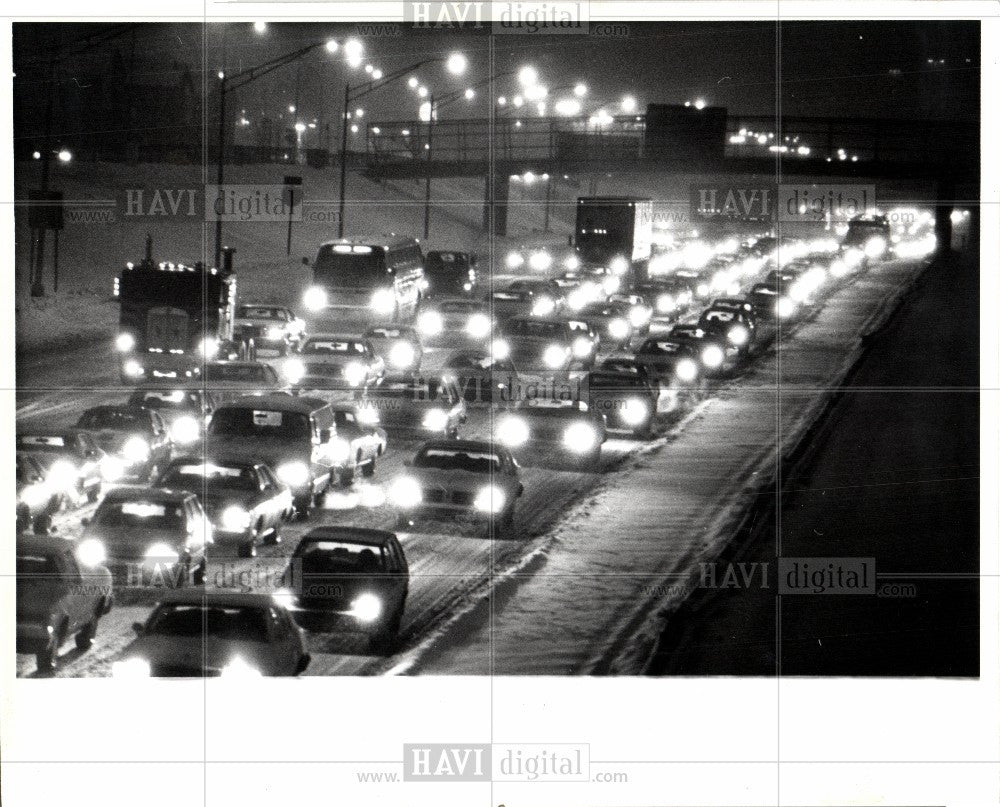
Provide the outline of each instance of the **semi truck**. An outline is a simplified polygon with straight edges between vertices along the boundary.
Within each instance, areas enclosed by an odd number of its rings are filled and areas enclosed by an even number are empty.
[[[646,281],[652,244],[652,204],[650,199],[635,197],[582,197],[577,200],[576,222],[574,241],[575,250],[583,269],[593,271],[602,270],[620,276],[625,284]]]
[[[207,267],[202,261],[191,264],[153,261],[152,240],[147,237],[145,258],[136,263],[128,263],[115,284],[120,305],[119,327],[116,339],[120,376],[123,384],[133,384],[151,380],[199,378],[204,362],[222,359],[254,359],[254,340],[238,340],[233,337],[237,291],[232,248],[224,249],[222,267]]]

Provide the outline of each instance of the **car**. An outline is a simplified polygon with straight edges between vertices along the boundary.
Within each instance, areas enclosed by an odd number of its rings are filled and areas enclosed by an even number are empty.
[[[737,348],[729,343],[728,339],[717,333],[707,332],[695,323],[683,323],[674,326],[667,335],[668,339],[691,347],[698,354],[703,374],[712,375],[722,370],[727,359],[737,354]]]
[[[511,360],[520,375],[526,374],[546,376],[553,376],[559,380],[568,378],[570,368],[577,360],[574,356],[573,347],[575,336],[565,321],[560,319],[533,317],[513,317],[502,323],[499,338],[493,341],[492,352],[498,358]]]
[[[157,412],[169,428],[171,438],[175,446],[187,446],[195,444],[204,438],[205,427],[216,405],[215,396],[207,390],[202,382],[183,380],[167,386],[162,382],[146,382],[135,389],[129,397],[128,404],[135,406],[142,406]]]
[[[779,290],[778,309],[778,316],[783,319],[789,318],[814,305],[816,301],[815,293],[825,276],[821,277],[819,272],[813,272],[808,263],[790,264],[778,269],[770,270],[763,281]]]
[[[686,284],[691,291],[695,301],[706,300],[712,295],[712,275],[703,269],[689,268],[680,268],[673,275],[673,277]]]
[[[590,323],[574,315],[566,319],[566,324],[572,337],[572,349],[574,361],[578,362],[585,369],[591,368],[594,364],[601,345],[601,335]]]
[[[181,587],[189,583],[200,586],[204,583],[207,567],[207,547],[213,543],[213,530],[198,497],[192,492],[133,486],[124,486],[107,491],[92,517],[83,519],[84,530],[80,540],[102,548],[115,581],[127,586]]]
[[[601,369],[596,369],[589,372],[582,381],[581,389],[585,391],[589,408],[605,417],[608,429],[624,430],[643,440],[652,436],[659,393],[658,388],[653,385],[648,378],[635,372],[623,372]]]
[[[557,315],[562,309],[565,302],[565,298],[561,288],[554,280],[545,278],[526,278],[511,281],[507,287],[507,291],[516,293],[527,292],[532,298],[529,314],[536,317],[545,317]]]
[[[77,544],[60,536],[18,536],[16,543],[16,652],[35,654],[38,672],[48,673],[54,670],[60,647],[70,636],[74,636],[77,648],[83,651],[90,648],[97,634],[99,620],[112,609],[113,601],[113,587],[111,573],[103,564],[98,544]]]
[[[747,301],[740,298],[719,298],[704,310],[697,325],[709,334],[723,337],[730,346],[735,347],[739,356],[745,356],[750,350],[756,327],[756,320],[752,312],[752,305]]]
[[[234,329],[234,338],[238,341],[252,342],[258,355],[268,351],[283,356],[300,344],[305,334],[305,321],[297,317],[291,309],[282,305],[252,302],[240,304],[237,308]]]
[[[291,492],[287,485],[279,480],[266,464],[238,458],[215,457],[211,456],[176,457],[153,482],[156,487],[191,492],[197,496],[213,528],[213,537],[216,544],[236,544],[238,557],[248,558],[255,557],[258,544],[276,544],[281,541],[281,526],[294,512]]]
[[[634,375],[643,380],[650,388],[658,400],[658,384],[655,377],[648,372],[644,364],[631,356],[611,356],[602,360],[598,366],[599,370],[608,372]]]
[[[626,348],[637,331],[631,320],[632,307],[629,303],[621,301],[605,301],[591,303],[581,309],[576,315],[587,321],[601,337],[602,343],[616,347],[620,349]]]
[[[19,423],[16,428],[16,448],[18,452],[35,460],[40,467],[47,485],[74,504],[83,499],[93,502],[99,498],[104,481],[114,481],[120,477],[124,467],[122,461],[115,457],[109,457],[87,431],[74,428],[63,428],[51,429],[39,424]]]
[[[388,377],[379,387],[369,390],[360,402],[362,406],[374,408],[378,413],[382,427],[387,431],[422,436],[438,434],[457,438],[461,425],[467,421],[466,407],[453,376],[440,374]]]
[[[681,278],[673,277],[667,277],[649,280],[635,285],[635,291],[652,303],[652,312],[649,330],[655,331],[667,328],[693,304],[694,294],[689,284]]]
[[[768,321],[778,317],[788,317],[793,311],[794,305],[790,299],[783,298],[775,284],[760,282],[753,285],[747,295],[748,301],[753,305],[758,318],[762,321]],[[784,299],[784,304],[780,301]]]
[[[476,255],[471,252],[431,250],[426,253],[424,265],[424,286],[423,293],[425,297],[460,295],[472,295],[476,293],[478,281],[478,260]]]
[[[18,534],[30,528],[40,534],[47,533],[51,518],[62,506],[63,494],[47,482],[44,469],[37,459],[29,453],[17,451],[16,456],[16,530]]]
[[[205,389],[214,395],[218,403],[224,403],[248,395],[285,391],[289,386],[280,377],[274,367],[266,363],[257,361],[226,360],[207,362],[203,367],[202,382]]]
[[[635,361],[642,364],[650,376],[659,382],[668,385],[675,383],[687,385],[696,383],[702,377],[702,365],[698,351],[688,342],[673,339],[666,334],[647,338],[635,352]]]
[[[217,409],[209,425],[206,446],[208,453],[229,458],[240,457],[267,464],[291,490],[296,511],[303,517],[307,516],[313,506],[321,502],[336,472],[336,464],[347,460],[344,441],[337,442],[334,413],[329,402],[315,397],[277,393],[269,395],[247,396],[225,404]]]
[[[273,598],[286,606],[297,623],[308,630],[330,631],[360,631],[368,634],[370,649],[383,653],[391,651],[396,643],[409,589],[409,567],[402,545],[394,533],[381,530],[347,527],[324,526],[311,530],[302,537],[291,557],[286,578],[294,581],[294,587],[277,591]]]
[[[423,444],[407,464],[407,472],[395,478],[389,487],[389,498],[397,513],[397,526],[406,527],[422,516],[442,516],[471,515],[492,523],[494,519],[501,528],[506,529],[512,525],[517,498],[523,494],[524,489],[519,477],[519,466],[508,448],[492,441],[452,440],[432,440]]]
[[[121,658],[112,664],[112,677],[139,679],[153,677],[184,678],[219,677],[248,680],[266,676],[296,676],[306,671],[311,660],[302,629],[297,626],[286,609],[267,594],[221,589],[170,591],[161,597],[145,622],[132,623],[138,637],[123,650]]]
[[[653,312],[653,308],[642,295],[617,293],[609,295],[608,299],[609,303],[621,303],[628,306],[628,321],[636,335],[644,335],[648,332]]]
[[[599,302],[607,297],[607,289],[621,282],[616,278],[612,279],[600,276],[596,276],[592,273],[581,270],[571,270],[563,273],[553,280],[560,289],[565,299],[564,311],[573,312],[578,312],[585,306],[593,302]]]
[[[589,409],[587,402],[535,400],[523,402],[515,408],[499,415],[494,424],[494,439],[511,450],[522,464],[535,464],[554,458],[561,461],[567,458],[575,465],[583,469],[597,470],[601,454],[601,448],[607,437],[606,423],[602,415]]]
[[[418,372],[421,366],[423,350],[420,338],[415,329],[409,326],[393,324],[371,326],[363,335],[369,341],[377,355],[382,358],[384,367],[391,372]]]
[[[294,356],[286,360],[283,370],[288,381],[298,390],[345,390],[359,392],[380,382],[385,374],[385,362],[376,352],[371,342],[366,338],[355,335],[321,333],[311,335]]]
[[[169,460],[173,447],[173,442],[167,425],[158,412],[146,406],[125,405],[102,405],[85,410],[76,423],[76,428],[86,431],[106,454],[118,458],[122,467],[122,473],[119,478],[130,478],[141,482],[154,477]]]
[[[444,371],[453,378],[464,401],[469,404],[502,404],[514,401],[519,394],[520,383],[516,368],[509,358],[497,358],[493,353],[482,350],[472,349],[454,352],[445,362]]]
[[[480,300],[458,299],[439,299],[423,308],[417,318],[417,328],[424,339],[440,341],[456,339],[478,343],[486,342],[492,334],[493,320],[488,303]]]
[[[377,459],[385,453],[388,443],[387,433],[380,425],[380,416],[376,408],[355,402],[335,402],[331,404],[337,438],[347,443],[346,458],[337,470],[337,477],[341,485],[347,486],[352,483],[359,469],[365,477],[372,477],[375,473]]]

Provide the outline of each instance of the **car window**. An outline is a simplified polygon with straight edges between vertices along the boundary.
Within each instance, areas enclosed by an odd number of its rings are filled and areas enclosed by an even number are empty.
[[[229,464],[218,464],[207,462],[195,462],[191,463],[173,463],[158,483],[164,487],[175,487],[185,490],[240,490],[247,491],[256,490],[258,485],[256,474],[252,466]]]
[[[129,501],[104,501],[99,507],[92,522],[99,527],[142,530],[153,529],[180,531],[184,528],[185,515],[182,506],[178,504],[137,500]]]
[[[301,559],[301,570],[303,574],[358,574],[384,571],[386,567],[386,559],[380,548],[375,546],[330,540],[319,540],[315,541],[304,541],[296,551],[295,556]]]
[[[159,606],[150,618],[145,633],[149,635],[160,635],[193,638],[205,636],[221,640],[245,642],[266,642],[268,638],[267,615],[263,608],[207,605],[170,604]]]
[[[150,432],[150,420],[142,410],[133,410],[109,408],[98,408],[86,411],[78,421],[78,427],[93,430],[143,431]]]
[[[244,383],[265,383],[271,380],[265,371],[270,368],[266,365],[232,364],[207,364],[205,368],[205,380],[210,383],[217,382],[227,382],[232,381]]]
[[[311,436],[310,417],[304,413],[283,411],[234,407],[223,407],[215,412],[210,425],[210,434],[214,436],[241,436],[249,438],[266,437],[285,439],[298,439]]]
[[[431,468],[445,470],[459,469],[472,473],[499,473],[503,467],[498,454],[472,450],[447,449],[439,448],[425,448],[417,454],[413,462],[413,466],[419,468]]]

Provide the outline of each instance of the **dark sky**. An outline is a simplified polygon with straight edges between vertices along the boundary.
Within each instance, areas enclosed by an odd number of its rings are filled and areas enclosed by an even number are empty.
[[[649,102],[675,103],[699,97],[740,114],[775,114],[778,95],[784,115],[978,119],[979,111],[979,24],[975,22],[894,22],[628,23],[627,35],[621,37],[500,35],[492,38],[481,33],[398,30],[399,36],[362,36],[368,61],[388,72],[427,57],[461,49],[470,59],[470,74],[458,80],[437,66],[424,69],[420,77],[438,94],[486,79],[492,54],[495,73],[531,63],[550,88],[582,80],[590,88],[587,112],[602,106],[615,113],[622,95],[635,95],[641,109]],[[62,92],[71,93],[94,72],[108,71],[114,49],[146,75],[171,72],[174,62],[185,63],[210,82],[221,65],[231,72],[263,61],[313,41],[359,35],[358,25],[273,24],[260,36],[246,22],[208,26],[143,24],[136,31],[83,54],[66,57],[60,76]],[[338,119],[345,77],[357,80],[364,73],[348,70],[341,59],[318,50],[297,67],[287,66],[234,97],[234,106],[251,114],[281,114],[294,99],[297,77],[300,116],[321,121]],[[25,127],[38,118],[48,84],[45,69],[48,44],[58,40],[64,43],[103,26],[15,24],[15,91]],[[402,85],[381,91],[364,102],[369,121],[380,118],[413,119],[419,105],[413,93]],[[486,94],[481,91],[474,104],[456,103],[440,117],[485,115]],[[517,91],[513,78],[496,85],[495,93],[511,96]]]

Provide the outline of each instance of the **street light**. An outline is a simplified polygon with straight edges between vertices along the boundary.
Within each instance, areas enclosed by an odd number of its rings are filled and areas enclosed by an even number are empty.
[[[636,107],[636,100],[632,95],[627,95],[622,99],[621,106],[622,111],[626,113],[631,113],[635,111]]]
[[[360,41],[352,39],[347,41],[344,46],[345,57],[350,67],[355,68],[360,67],[363,57],[363,47]]]
[[[462,53],[454,53],[448,57],[447,63],[446,63],[448,71],[454,75],[460,75],[464,73],[467,67],[467,59]]]
[[[267,23],[263,21],[256,21],[253,26],[255,32],[259,34],[264,34],[267,30]]]
[[[577,83],[574,88],[574,94],[578,97],[582,97],[586,95],[588,90],[587,86],[582,83]]]
[[[58,158],[61,162],[67,163],[72,160],[72,156],[71,152],[65,149],[61,149],[57,154]]]
[[[518,80],[522,87],[528,87],[537,83],[538,79],[538,74],[534,67],[529,65],[521,68],[518,74]]]

